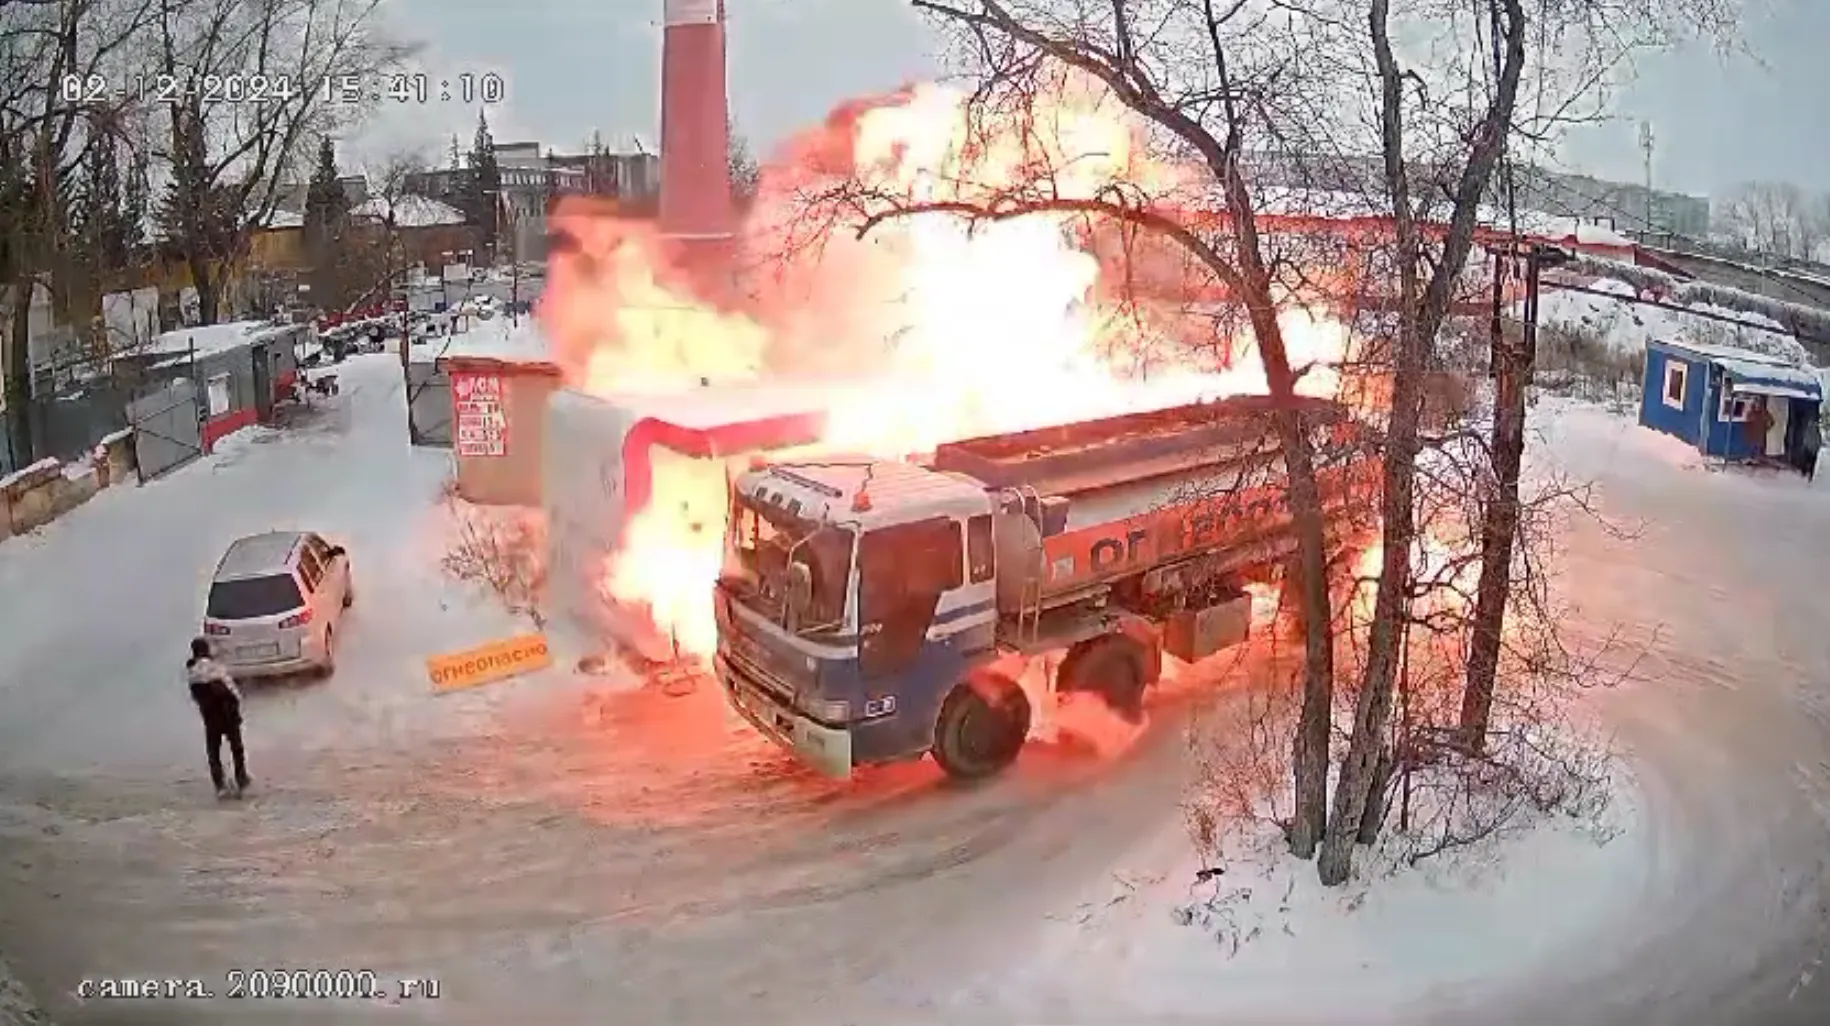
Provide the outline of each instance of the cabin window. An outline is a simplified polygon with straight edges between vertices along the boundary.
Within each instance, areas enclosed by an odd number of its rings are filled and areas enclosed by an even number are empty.
[[[876,678],[905,669],[917,658],[936,611],[941,594],[960,585],[964,566],[959,521],[943,517],[868,531],[859,542],[860,582],[859,586],[860,668],[866,678]]]
[[[1668,406],[1681,409],[1685,404],[1689,368],[1687,364],[1668,358],[1664,368],[1663,401]]]
[[[991,579],[995,573],[993,553],[993,519],[989,514],[971,517],[966,524],[966,538],[968,578],[971,583],[981,583]]]
[[[208,416],[215,417],[228,412],[231,404],[230,374],[224,373],[209,377],[207,385]]]
[[[1720,406],[1719,417],[1720,421],[1739,423],[1748,421],[1752,401],[1745,395],[1740,395],[1728,390],[1725,382]]]

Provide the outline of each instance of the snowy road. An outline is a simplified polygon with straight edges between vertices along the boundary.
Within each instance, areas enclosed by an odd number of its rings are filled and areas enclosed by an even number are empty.
[[[1564,464],[1601,484],[1607,514],[1644,532],[1625,544],[1590,528],[1572,537],[1572,582],[1594,625],[1626,624],[1653,647],[1635,683],[1604,700],[1643,786],[1656,859],[1637,917],[1602,942],[1573,953],[1569,971],[1533,982],[1508,1022],[1679,1023],[1818,1024],[1830,1018],[1830,736],[1830,563],[1821,541],[1830,531],[1830,483],[1706,471],[1668,440],[1584,410],[1541,420]]]
[[[426,577],[437,556],[431,501],[445,473],[443,457],[403,445],[396,371],[383,357],[348,364],[344,403],[300,435],[251,443],[146,488],[108,493],[33,539],[0,545],[0,946],[65,1025],[238,1022],[1003,1023],[1032,1020],[1020,995],[1000,991],[1062,895],[1105,877],[1126,853],[1176,820],[1183,751],[1167,726],[1123,763],[1102,767],[1037,750],[1008,779],[971,791],[942,787],[928,763],[875,774],[850,789],[817,782],[730,721],[711,692],[587,701],[588,683],[560,675],[435,699],[425,693],[419,657],[514,629],[496,614],[452,600]],[[1630,544],[1578,532],[1570,559],[1596,625],[1625,620],[1656,643],[1640,684],[1603,700],[1635,753],[1657,855],[1631,920],[1605,926],[1530,983],[1435,998],[1442,1022],[1707,1025],[1830,1021],[1830,985],[1823,979],[1830,815],[1830,609],[1811,542],[1830,529],[1830,494],[1665,465],[1625,472],[1638,441],[1590,414],[1559,418],[1562,445],[1602,478],[1610,511],[1656,521]],[[277,523],[316,527],[350,540],[362,592],[333,682],[269,689],[251,699],[249,741],[260,793],[241,806],[218,806],[203,780],[196,725],[175,674],[207,567],[231,535]],[[221,977],[233,967],[358,969],[440,981],[438,1000],[78,1003],[67,996],[80,978],[111,975]],[[1092,973],[1060,986],[1112,993],[1155,983]],[[1050,1018],[1050,1022],[1150,1022],[1143,1015]]]

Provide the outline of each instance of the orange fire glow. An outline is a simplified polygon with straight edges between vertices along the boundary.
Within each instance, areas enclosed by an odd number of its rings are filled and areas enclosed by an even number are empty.
[[[1262,370],[1246,339],[1230,345],[1174,346],[1139,318],[1123,316],[1099,288],[1101,269],[1073,215],[1045,213],[978,223],[935,214],[889,219],[859,240],[859,221],[886,203],[983,202],[1045,176],[1049,195],[1086,199],[1118,183],[1145,194],[1168,196],[1192,176],[1151,154],[1129,113],[1099,89],[1067,79],[1043,101],[991,132],[958,92],[929,85],[851,108],[784,146],[769,167],[741,243],[746,265],[769,265],[730,296],[710,298],[669,270],[663,245],[626,224],[557,215],[577,249],[556,259],[541,316],[575,385],[602,394],[689,389],[702,383],[843,374],[847,384],[832,391],[827,448],[891,457],[926,452],[942,441],[1266,390]],[[630,516],[623,547],[609,562],[603,588],[622,603],[647,606],[653,622],[689,656],[711,652],[710,589],[721,563],[727,468],[723,461],[681,459],[656,462],[652,502]],[[1306,395],[1334,395],[1341,385],[1333,369],[1349,347],[1346,327],[1294,305],[1280,316],[1293,363],[1319,365],[1301,381]],[[810,208],[808,196],[846,197]]]

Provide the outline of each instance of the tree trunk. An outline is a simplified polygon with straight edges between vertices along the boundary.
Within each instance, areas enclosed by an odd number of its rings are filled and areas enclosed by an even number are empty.
[[[1520,516],[1520,482],[1527,416],[1527,395],[1535,365],[1535,324],[1538,277],[1535,258],[1527,269],[1527,315],[1523,338],[1514,341],[1501,338],[1493,354],[1495,377],[1495,410],[1491,441],[1493,486],[1483,510],[1481,534],[1481,570],[1470,628],[1470,644],[1459,727],[1464,745],[1471,751],[1481,751],[1488,732],[1502,642],[1504,620],[1511,589],[1510,573]]]
[[[1283,429],[1285,452],[1294,454],[1287,462],[1290,481],[1289,500],[1297,531],[1305,662],[1302,710],[1293,742],[1293,782],[1296,796],[1295,815],[1290,834],[1291,852],[1299,858],[1312,858],[1327,826],[1327,784],[1333,697],[1333,635],[1326,575],[1325,534],[1320,495],[1307,438],[1299,418],[1291,412],[1287,419],[1297,422],[1293,430]],[[1288,437],[1291,433],[1301,440],[1293,447]]]
[[[1381,748],[1374,768],[1369,795],[1358,829],[1356,840],[1359,845],[1371,845],[1375,843],[1385,816],[1391,781],[1395,770],[1395,761],[1391,746],[1387,744]]]
[[[1425,335],[1420,320],[1423,292],[1420,286],[1421,243],[1410,204],[1408,173],[1405,165],[1402,109],[1404,81],[1389,42],[1387,0],[1373,0],[1368,17],[1382,87],[1381,128],[1385,180],[1393,207],[1400,285],[1400,320],[1393,357],[1392,403],[1384,456],[1382,505],[1382,559],[1354,728],[1335,793],[1333,807],[1318,866],[1320,881],[1327,886],[1341,885],[1351,876],[1353,848],[1364,818],[1381,749],[1387,744],[1402,624],[1409,616],[1410,559],[1415,537],[1414,514],[1415,463],[1421,414],[1423,370],[1431,337]]]
[[[197,290],[198,298],[199,322],[203,325],[217,324],[219,299],[218,283],[213,276],[213,271],[207,258],[194,254],[187,254],[187,265],[190,271],[193,287]]]
[[[31,410],[32,376],[30,356],[30,309],[36,282],[29,274],[21,274],[13,280],[10,326],[5,357],[5,418],[9,455],[15,469],[24,469],[36,460]]]
[[[1295,407],[1295,377],[1273,308],[1266,302],[1247,303],[1271,395],[1277,400],[1273,423],[1285,460],[1288,479],[1288,502],[1297,538],[1295,594],[1301,597],[1297,608],[1304,639],[1304,700],[1293,740],[1292,763],[1295,809],[1289,833],[1290,850],[1297,858],[1313,858],[1327,825],[1327,783],[1333,686],[1332,619],[1328,596],[1325,525],[1309,427]],[[1262,278],[1264,297],[1269,298],[1268,278]]]
[[[1325,524],[1309,426],[1295,407],[1296,376],[1283,340],[1273,299],[1272,278],[1262,259],[1255,219],[1248,214],[1239,218],[1234,248],[1245,287],[1243,297],[1275,409],[1273,424],[1284,459],[1288,483],[1287,499],[1297,539],[1296,564],[1299,570],[1300,617],[1304,627],[1305,660],[1302,709],[1293,741],[1292,767],[1295,807],[1288,838],[1293,856],[1312,859],[1327,826],[1327,784],[1333,687],[1333,639],[1327,580]],[[1254,207],[1236,157],[1218,167],[1231,209],[1250,212]]]
[[[1510,129],[1525,57],[1526,18],[1521,0],[1496,0],[1490,8],[1496,52],[1496,87],[1479,123],[1468,133],[1471,149],[1453,190],[1453,208],[1427,288],[1420,288],[1423,253],[1414,217],[1404,142],[1403,107],[1405,76],[1395,57],[1389,31],[1390,0],[1371,0],[1367,19],[1381,87],[1381,143],[1385,179],[1393,209],[1401,292],[1401,304],[1390,423],[1385,458],[1382,543],[1383,559],[1355,727],[1336,792],[1335,803],[1318,870],[1324,885],[1338,885],[1350,878],[1355,836],[1369,798],[1380,749],[1388,743],[1397,661],[1409,616],[1410,558],[1416,532],[1414,520],[1415,457],[1418,450],[1423,377],[1428,353],[1453,300],[1453,288],[1471,250],[1478,211]]]
[[[1332,887],[1346,882],[1351,876],[1353,846],[1364,818],[1394,704],[1396,667],[1403,622],[1408,616],[1411,554],[1415,539],[1414,512],[1415,462],[1419,429],[1425,344],[1419,335],[1415,314],[1405,313],[1399,334],[1393,388],[1393,403],[1384,461],[1382,507],[1382,560],[1368,642],[1367,657],[1348,754],[1342,766],[1318,868],[1321,883]],[[1415,297],[1415,263],[1401,276],[1409,279],[1404,291]],[[1406,310],[1415,310],[1415,298],[1406,299]]]

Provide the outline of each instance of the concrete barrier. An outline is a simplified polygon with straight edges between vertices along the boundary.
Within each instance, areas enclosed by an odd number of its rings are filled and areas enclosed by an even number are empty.
[[[0,539],[33,531],[87,501],[104,488],[137,480],[132,432],[128,429],[108,435],[84,459],[68,462],[48,458],[0,479]]]

